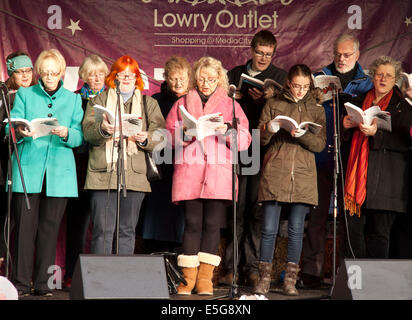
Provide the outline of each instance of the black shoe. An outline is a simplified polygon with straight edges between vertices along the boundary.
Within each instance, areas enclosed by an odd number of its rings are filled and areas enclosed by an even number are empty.
[[[53,295],[53,293],[49,290],[45,290],[35,289],[34,291],[34,295],[39,296],[48,297],[52,297]]]
[[[304,289],[316,289],[321,288],[321,280],[319,277],[308,274],[302,273],[300,278],[297,282],[297,288]]]
[[[21,297],[26,297],[30,295],[31,293],[31,289],[29,288],[25,288],[23,289],[19,289],[18,292],[18,296]]]

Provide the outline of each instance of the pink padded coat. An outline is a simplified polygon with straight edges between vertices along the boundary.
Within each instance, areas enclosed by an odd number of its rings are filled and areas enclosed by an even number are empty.
[[[201,99],[196,90],[190,90],[187,95],[180,98],[173,106],[166,119],[166,128],[171,134],[171,142],[175,150],[173,183],[172,190],[172,200],[175,204],[180,201],[198,199],[215,199],[232,200],[232,168],[231,135],[225,136],[219,135],[209,136],[200,141],[194,139],[189,142],[181,140],[183,136],[182,117],[178,106],[183,105],[197,120],[200,116],[219,112],[223,114],[224,123],[232,123],[232,100],[222,88],[218,87],[209,99],[203,108]],[[235,110],[236,116],[239,120],[237,135],[238,144],[238,151],[247,149],[251,142],[251,136],[248,129],[248,120],[239,104],[235,101]]]

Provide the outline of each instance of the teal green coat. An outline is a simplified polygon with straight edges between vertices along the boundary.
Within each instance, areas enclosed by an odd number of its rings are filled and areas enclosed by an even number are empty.
[[[80,95],[74,93],[64,88],[61,81],[61,87],[51,98],[46,92],[41,83],[27,88],[20,88],[17,92],[10,118],[23,118],[30,121],[37,118],[53,117],[58,119],[60,125],[67,127],[69,132],[67,142],[55,135],[46,136],[35,139],[28,137],[18,140],[18,151],[27,193],[41,193],[44,181],[47,197],[78,197],[76,169],[72,148],[80,146],[83,140],[81,125],[83,114],[82,104]],[[13,154],[12,158],[13,168],[13,179],[12,192],[23,192],[22,185],[15,155]]]

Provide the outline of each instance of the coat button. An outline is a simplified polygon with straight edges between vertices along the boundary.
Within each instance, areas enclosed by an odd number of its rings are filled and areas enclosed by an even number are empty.
[[[48,108],[52,108],[52,104],[48,104]]]
[[[48,117],[52,117],[53,116],[50,112],[48,115]]]
[[[55,100],[57,98],[54,96],[53,95],[52,100]]]

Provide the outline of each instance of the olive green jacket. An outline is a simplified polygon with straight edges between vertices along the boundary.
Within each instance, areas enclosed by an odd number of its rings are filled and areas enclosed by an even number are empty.
[[[268,100],[262,112],[258,126],[261,130],[261,145],[270,145],[265,155],[262,167],[258,197],[259,201],[268,201],[275,200],[281,202],[318,205],[317,173],[314,152],[321,152],[325,146],[326,136],[326,128],[324,108],[316,103],[315,99],[310,92],[300,101],[296,102],[287,91],[276,97]],[[320,132],[315,135],[308,130],[304,135],[298,138],[291,137],[290,133],[281,128],[278,132],[274,134],[268,131],[265,125],[279,115],[289,116],[298,122],[309,121],[322,125]]]
[[[89,144],[89,158],[85,185],[85,189],[99,190],[112,189],[117,189],[117,171],[107,172],[106,151],[106,141],[110,139],[101,132],[100,127],[101,123],[96,122],[94,118],[93,106],[96,104],[106,107],[107,95],[107,90],[89,101],[86,110],[84,119],[82,124],[83,128],[84,138]],[[138,150],[137,154],[127,155],[125,174],[126,188],[130,190],[144,192],[150,192],[151,188],[146,176],[146,169],[145,150],[152,151],[156,145],[163,142],[163,140],[158,141],[154,141],[152,137],[155,130],[164,128],[164,120],[158,104],[156,100],[146,95],[149,128],[147,128],[145,115],[143,107],[143,94],[142,96],[142,109],[143,131],[148,131],[148,136],[147,143],[144,147],[137,142]],[[130,113],[132,98],[125,103],[125,113]]]

